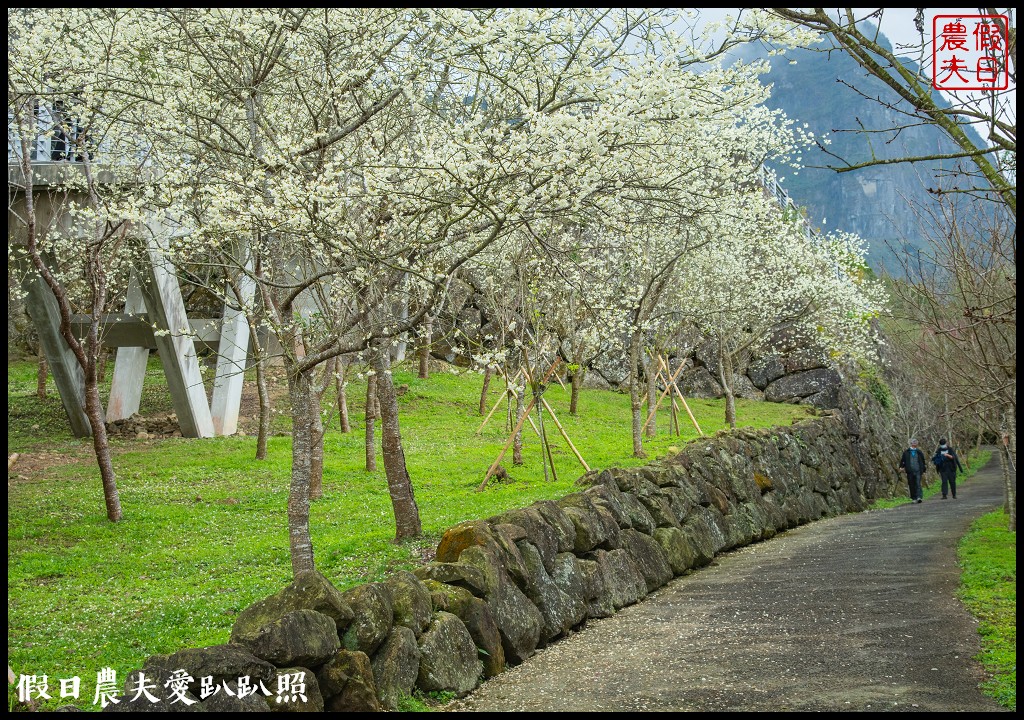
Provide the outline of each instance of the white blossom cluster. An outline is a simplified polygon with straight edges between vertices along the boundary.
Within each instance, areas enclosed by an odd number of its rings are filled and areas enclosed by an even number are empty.
[[[691,20],[682,12],[579,8],[429,9],[361,8],[286,9],[278,8],[90,9],[60,8],[9,12],[9,114],[22,134],[34,133],[33,103],[59,101],[87,132],[92,170],[109,176],[89,184],[70,163],[59,187],[82,199],[67,207],[62,227],[46,234],[45,249],[72,282],[82,269],[81,238],[96,236],[96,227],[124,223],[132,239],[151,240],[179,267],[182,279],[229,298],[226,283],[248,274],[259,288],[253,298],[234,298],[277,332],[287,352],[302,343],[302,372],[337,354],[361,352],[377,341],[414,335],[453,293],[453,278],[482,292],[500,331],[472,351],[483,364],[504,362],[508,348],[562,353],[583,363],[632,334],[690,322],[710,334],[742,334],[795,312],[838,352],[868,352],[871,340],[867,321],[878,309],[879,293],[857,275],[863,253],[841,238],[813,245],[760,192],[755,180],[765,159],[793,160],[810,136],[765,106],[764,64],[722,64],[719,53],[732,43],[759,38],[790,46],[811,41],[757,10],[729,20],[715,43],[681,31]],[[108,246],[112,283],[122,294],[137,252],[128,241]]]

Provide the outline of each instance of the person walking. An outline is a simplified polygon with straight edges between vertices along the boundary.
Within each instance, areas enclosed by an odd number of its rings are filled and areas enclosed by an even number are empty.
[[[922,478],[925,468],[925,457],[923,453],[918,447],[917,439],[910,439],[909,448],[905,449],[901,457],[899,468],[906,472],[911,502],[921,503],[923,495],[922,484]]]
[[[947,494],[951,493],[952,498],[956,500],[956,481],[957,471],[963,474],[964,470],[954,449],[948,445],[946,439],[941,439],[938,449],[932,458],[941,478],[942,499],[947,499]]]

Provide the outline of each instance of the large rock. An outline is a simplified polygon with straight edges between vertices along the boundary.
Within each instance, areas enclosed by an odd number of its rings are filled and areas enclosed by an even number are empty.
[[[504,570],[518,580],[522,580],[526,571],[521,557],[515,545],[515,541],[526,536],[522,528],[507,523],[494,525],[482,520],[461,523],[447,530],[438,545],[435,559],[440,562],[457,562],[461,557],[463,552],[470,548],[484,548],[498,558]]]
[[[501,567],[493,553],[482,547],[470,547],[461,554],[462,561],[481,569],[488,580],[486,599],[501,636],[506,662],[517,664],[532,656],[538,644],[543,620],[538,609],[511,580]]]
[[[389,634],[393,626],[394,613],[390,595],[386,587],[379,583],[368,583],[356,587],[344,593],[344,597],[354,611],[354,617],[341,639],[345,649],[361,651],[371,656]]]
[[[573,551],[578,554],[584,553],[600,546],[610,549],[618,547],[619,525],[611,511],[598,505],[586,493],[574,493],[560,499],[557,503],[572,522],[575,532]]]
[[[642,495],[639,500],[649,514],[656,526],[661,527],[678,527],[680,523],[668,497],[660,492]]]
[[[460,523],[446,530],[439,543],[436,551],[435,558],[438,562],[457,562],[464,550],[470,547],[481,546],[494,550],[495,540],[491,532],[491,525],[485,521],[477,520]]]
[[[786,371],[782,361],[777,355],[770,355],[759,359],[752,363],[747,370],[747,376],[756,388],[763,391],[770,383],[776,380],[784,375]]]
[[[418,638],[430,624],[432,613],[430,595],[425,585],[412,573],[405,571],[400,571],[388,577],[385,581],[392,603],[395,624],[406,626],[413,630]]]
[[[489,678],[501,673],[505,668],[504,652],[500,633],[487,603],[464,589],[428,580],[426,584],[431,593],[434,610],[449,612],[457,616],[467,628],[476,646],[483,665],[483,675]]]
[[[327,710],[339,712],[378,712],[381,708],[376,689],[369,657],[363,652],[342,649],[318,671],[317,679]]]
[[[735,396],[743,398],[760,401],[764,400],[764,393],[754,385],[754,384],[746,375],[740,374],[735,374],[733,380],[733,391]]]
[[[789,374],[815,369],[824,368],[827,364],[826,357],[821,350],[808,347],[799,347],[785,355],[783,359],[786,371]]]
[[[273,694],[269,697],[259,691],[240,697],[239,689],[237,682],[226,682],[219,691],[202,700],[202,707],[208,712],[266,712],[270,710],[268,702],[273,702]],[[269,686],[266,688],[272,692],[276,691],[276,687]]]
[[[765,400],[773,402],[784,402],[802,399],[840,385],[842,381],[838,372],[830,368],[819,368],[799,372],[784,376],[769,384],[765,390]]]
[[[340,591],[318,571],[306,571],[297,575],[294,581],[277,593],[253,604],[239,614],[233,626],[230,641],[236,643],[251,639],[266,625],[295,610],[305,609],[317,611],[334,619],[339,631],[344,629],[353,617],[353,612]]]
[[[692,549],[694,567],[701,567],[710,563],[716,553],[714,540],[707,522],[704,517],[693,517],[683,526],[682,531],[687,544]]]
[[[628,519],[629,527],[644,533],[650,535],[658,525],[642,502],[632,493],[627,492],[622,494],[622,505]]]
[[[708,338],[698,343],[693,352],[693,357],[697,364],[713,372],[717,372],[720,354],[718,341],[713,338]]]
[[[189,692],[196,696],[200,695],[202,678],[211,676],[213,684],[221,684],[226,681],[233,682],[247,675],[254,686],[262,682],[269,686],[276,677],[276,669],[273,664],[252,654],[246,647],[236,644],[225,644],[198,648],[188,648],[169,655],[153,655],[145,662],[143,671],[147,677],[154,680],[161,689],[173,673],[183,669],[192,679],[188,684]]]
[[[274,698],[268,698],[269,710],[281,712],[323,712],[325,705],[315,674],[305,667],[286,667],[278,671]]]
[[[447,691],[464,694],[475,688],[483,670],[473,638],[466,627],[456,615],[441,610],[434,615],[434,619],[419,641],[420,661],[417,685],[423,691]]]
[[[279,667],[299,666],[304,667],[318,667],[332,657],[341,646],[334,620],[324,614],[311,610],[295,610],[268,624],[254,637],[245,641],[244,645],[257,657],[268,661]]]
[[[589,618],[600,618],[609,617],[614,614],[615,608],[603,574],[603,566],[595,560],[577,559],[577,565],[579,569],[582,583],[586,611]]]
[[[409,628],[402,626],[395,626],[370,662],[379,699],[384,708],[392,711],[396,710],[401,697],[410,695],[415,685],[419,670],[420,654],[415,635]]]
[[[540,515],[555,532],[558,540],[558,552],[571,552],[574,546],[575,538],[575,528],[571,520],[555,502],[549,500],[535,502],[531,507],[537,510]]]
[[[493,520],[502,524],[511,524],[523,528],[526,534],[526,538],[535,546],[540,553],[546,569],[550,572],[553,566],[555,556],[559,551],[559,534],[544,518],[537,507],[529,507],[507,511]]]
[[[569,629],[583,620],[585,615],[585,606],[581,593],[573,597],[562,591],[548,573],[543,564],[538,551],[530,542],[522,541],[519,546],[529,571],[528,582],[522,589],[527,596],[539,610],[543,620],[540,637],[540,642],[546,642],[568,632]]]
[[[840,407],[840,394],[841,386],[835,386],[827,387],[821,391],[808,396],[804,398],[804,402],[820,409],[825,410],[835,409]]]
[[[654,532],[654,538],[661,546],[665,553],[672,572],[676,575],[682,575],[697,565],[696,556],[685,533],[680,528],[657,528]]]
[[[622,546],[630,555],[644,579],[648,593],[666,584],[674,576],[665,552],[659,543],[652,538],[634,530],[622,530],[621,536]]]
[[[483,573],[478,569],[465,563],[441,563],[433,562],[417,568],[412,573],[418,578],[424,581],[430,580],[463,588],[467,590],[478,597],[485,595],[487,586]]]
[[[636,567],[629,553],[622,548],[610,551],[598,550],[584,558],[596,562],[600,575],[604,582],[604,590],[615,611],[634,603],[647,595],[647,585],[643,576]]]
[[[716,381],[714,377],[706,368],[698,366],[684,371],[679,379],[678,384],[686,397],[717,398],[723,395],[722,386]]]

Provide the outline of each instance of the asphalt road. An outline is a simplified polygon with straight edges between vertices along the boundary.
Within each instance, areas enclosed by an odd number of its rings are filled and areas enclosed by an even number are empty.
[[[588,623],[582,630],[548,647],[523,664],[481,685],[474,693],[447,706],[450,711],[996,711],[1003,709],[977,689],[984,675],[974,657],[980,650],[975,622],[955,597],[959,575],[955,545],[975,518],[1001,505],[1003,496],[998,461],[994,461],[958,489],[958,500],[943,500],[937,495],[921,503],[822,520],[784,533],[771,540],[720,556],[711,566],[679,579],[612,617]]]

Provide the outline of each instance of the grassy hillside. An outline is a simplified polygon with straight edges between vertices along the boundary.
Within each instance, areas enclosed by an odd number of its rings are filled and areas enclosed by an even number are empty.
[[[279,406],[267,461],[254,461],[255,438],[112,440],[124,520],[113,526],[105,518],[100,481],[89,441],[72,439],[53,386],[44,402],[35,397],[35,366],[31,363],[9,364],[9,452],[21,455],[9,474],[8,507],[9,662],[16,674],[46,674],[59,697],[59,678],[82,677],[82,693],[91,699],[97,672],[109,665],[122,677],[151,654],[226,641],[237,611],[290,582],[286,511],[291,449],[285,405]],[[383,471],[365,472],[362,415],[365,383],[353,375],[348,391],[355,428],[351,435],[339,433],[336,414],[325,442],[324,498],[313,505],[311,524],[318,568],[342,589],[429,560],[442,530],[460,521],[487,516],[540,499],[566,495],[583,470],[552,424],[548,426],[558,480],[544,481],[538,440],[527,424],[523,467],[503,461],[511,478],[479,493],[475,489],[508,436],[500,409],[478,436],[481,376],[475,373],[437,372],[425,381],[398,369],[395,384],[409,386],[399,398],[406,453],[426,536],[420,541],[396,546],[391,508]],[[585,459],[594,468],[641,464],[631,454],[628,395],[604,391],[583,391],[578,419],[568,415],[568,394],[556,385],[545,395]],[[740,424],[756,426],[788,424],[807,415],[807,407],[742,401],[738,405]],[[167,413],[171,409],[159,362],[151,360],[142,414]],[[667,433],[667,412],[659,420],[660,433],[645,446],[653,458],[697,437],[687,424],[680,438]],[[724,428],[722,401],[692,400],[691,409],[709,435]],[[489,405],[497,401],[502,385],[493,381]],[[250,387],[242,411],[254,409]],[[241,427],[253,433],[254,420],[247,418]]]

